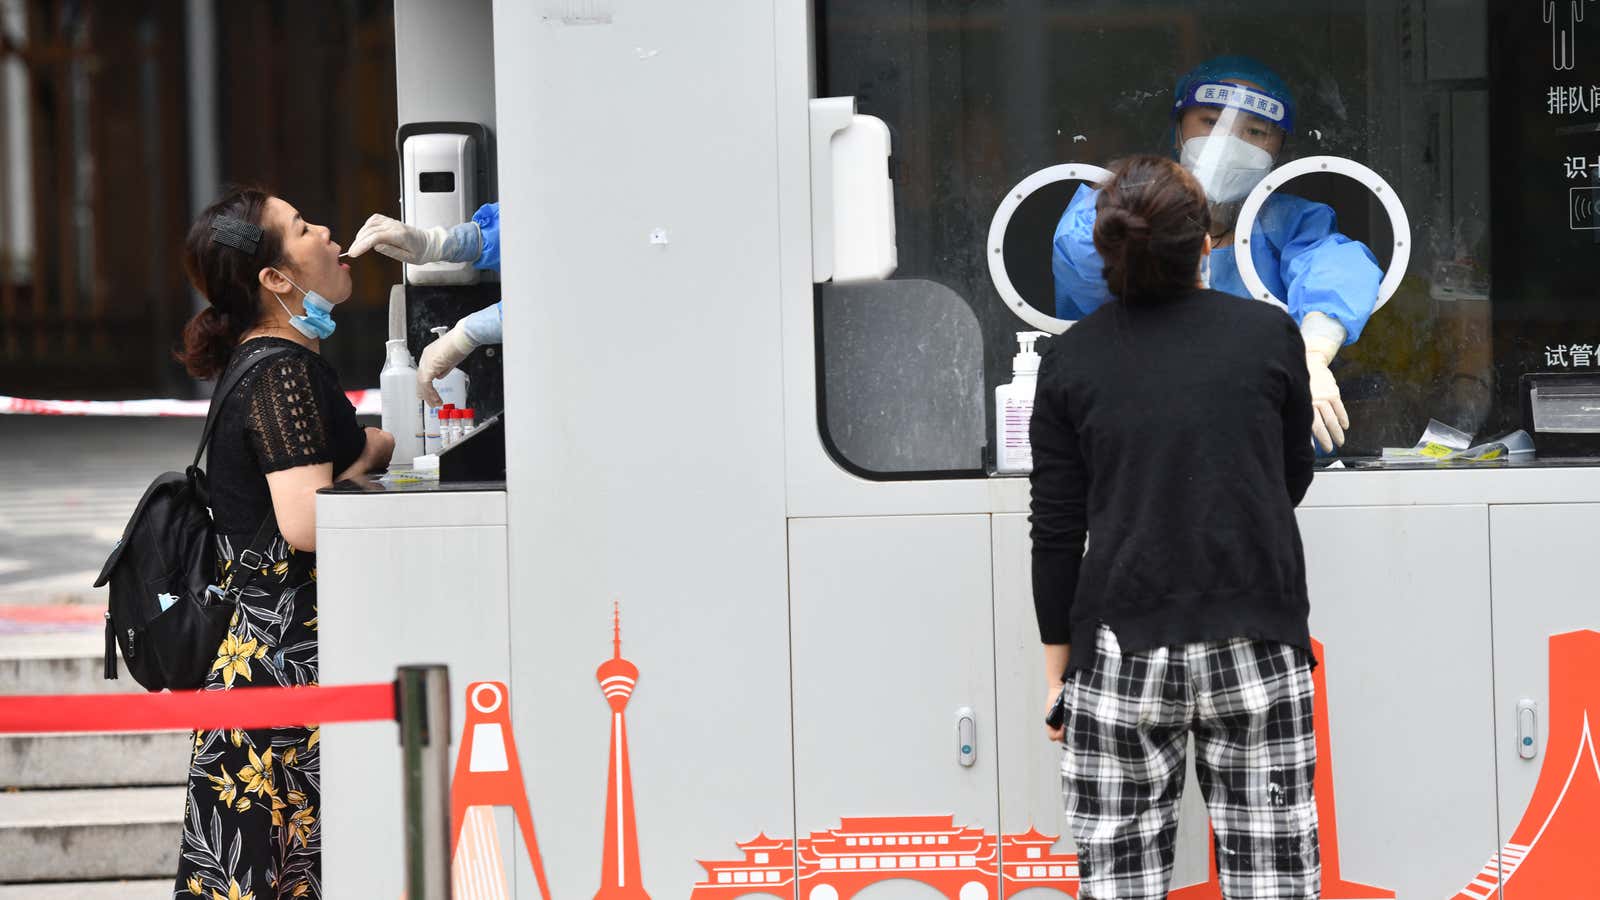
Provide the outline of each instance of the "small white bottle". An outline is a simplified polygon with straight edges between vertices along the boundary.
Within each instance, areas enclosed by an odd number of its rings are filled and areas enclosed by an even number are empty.
[[[475,411],[470,407],[462,410],[460,414],[461,437],[464,438],[471,435],[475,430]]]
[[[995,453],[996,469],[999,474],[1026,474],[1032,471],[1033,461],[1029,430],[1035,395],[1040,358],[1034,347],[1038,338],[1050,336],[1046,332],[1031,331],[1016,333],[1020,349],[1013,359],[1013,381],[995,388]]]
[[[395,465],[410,466],[416,456],[422,455],[423,427],[420,402],[418,396],[415,365],[406,347],[406,341],[397,339],[386,342],[386,359],[380,374],[381,408],[382,428],[394,437],[395,445],[391,459]]]
[[[424,418],[425,435],[424,442],[425,452],[429,454],[437,454],[444,448],[443,437],[443,420],[447,411],[454,408],[451,404],[446,404],[436,407],[424,404],[423,414]]]

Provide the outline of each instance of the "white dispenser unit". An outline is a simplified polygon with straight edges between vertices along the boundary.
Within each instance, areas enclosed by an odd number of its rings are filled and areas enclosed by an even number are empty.
[[[1012,382],[996,387],[995,421],[996,425],[995,450],[996,471],[1001,474],[1026,474],[1032,471],[1033,461],[1029,431],[1041,356],[1033,349],[1038,338],[1050,336],[1044,331],[1017,332],[1019,351],[1014,357]]]
[[[843,283],[880,280],[890,277],[897,267],[893,185],[890,175],[891,137],[887,124],[874,117],[857,114],[854,97],[835,97],[810,100],[812,157],[813,281]]]
[[[409,134],[402,142],[403,218],[406,223],[424,229],[437,227],[448,228],[469,220],[476,209],[476,199],[479,194],[476,140],[470,135],[454,133]],[[437,262],[419,266],[405,265],[405,278],[408,283],[423,285],[456,285],[477,283],[479,276],[472,263]]]

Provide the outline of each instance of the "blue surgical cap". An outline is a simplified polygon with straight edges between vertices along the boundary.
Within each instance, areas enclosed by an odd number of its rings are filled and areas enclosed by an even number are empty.
[[[1285,113],[1280,124],[1286,133],[1293,133],[1295,102],[1286,82],[1272,69],[1259,60],[1245,56],[1221,56],[1204,62],[1182,77],[1176,86],[1173,116],[1179,115],[1183,109],[1195,104],[1192,95],[1196,86],[1209,82],[1247,81],[1259,86],[1262,92],[1283,104]]]

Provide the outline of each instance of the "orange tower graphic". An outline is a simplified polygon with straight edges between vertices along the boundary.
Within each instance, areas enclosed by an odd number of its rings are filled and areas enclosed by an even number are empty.
[[[1385,900],[1396,897],[1394,891],[1345,880],[1341,875],[1334,791],[1329,712],[1326,684],[1326,658],[1322,642],[1312,639],[1312,648],[1318,664],[1313,673],[1315,696],[1314,714],[1317,760],[1314,788],[1318,812],[1318,840],[1322,866],[1322,899],[1327,900]],[[1213,840],[1211,849],[1210,877],[1207,882],[1172,891],[1170,897],[1174,900],[1218,900],[1222,898],[1215,857],[1215,844]]]
[[[1593,661],[1600,656],[1600,632],[1585,630],[1551,636],[1549,643],[1550,732],[1543,763],[1531,799],[1509,841],[1452,900],[1485,900],[1505,893],[1532,900],[1593,896],[1597,825],[1600,820],[1600,759],[1593,730],[1600,726],[1600,670]]]
[[[620,609],[614,603],[613,618],[613,657],[601,664],[595,675],[612,713],[610,754],[603,861],[600,886],[595,896],[596,900],[650,900],[641,882],[630,766],[626,738],[625,709],[637,682],[638,668],[621,656]]]

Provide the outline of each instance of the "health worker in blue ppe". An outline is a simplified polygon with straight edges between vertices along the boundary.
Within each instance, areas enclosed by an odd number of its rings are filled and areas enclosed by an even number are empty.
[[[422,229],[381,214],[372,215],[357,234],[347,255],[353,258],[372,250],[405,263],[419,265],[437,262],[472,263],[476,269],[498,271],[500,266],[500,220],[498,203],[488,203],[479,208],[470,220],[447,229],[441,226]],[[417,375],[420,395],[430,406],[440,406],[441,400],[432,382],[449,373],[480,345],[503,343],[502,304],[498,302],[462,318],[446,333],[427,346],[419,359]]]
[[[1262,207],[1251,231],[1250,247],[1258,275],[1275,296],[1284,300],[1304,339],[1314,410],[1313,437],[1325,453],[1343,444],[1349,421],[1337,383],[1328,368],[1342,346],[1356,342],[1374,309],[1383,274],[1371,249],[1338,232],[1335,213],[1329,206],[1275,191]],[[1245,199],[1274,166],[1293,130],[1295,102],[1284,81],[1264,64],[1246,57],[1223,57],[1204,63],[1179,81],[1172,113],[1174,152],[1206,191],[1212,217],[1213,250],[1201,279],[1213,289],[1248,298],[1236,261],[1234,226]],[[1080,187],[1058,224],[1053,239],[1052,265],[1057,318],[1077,320],[1112,300],[1093,241],[1098,190]]]

